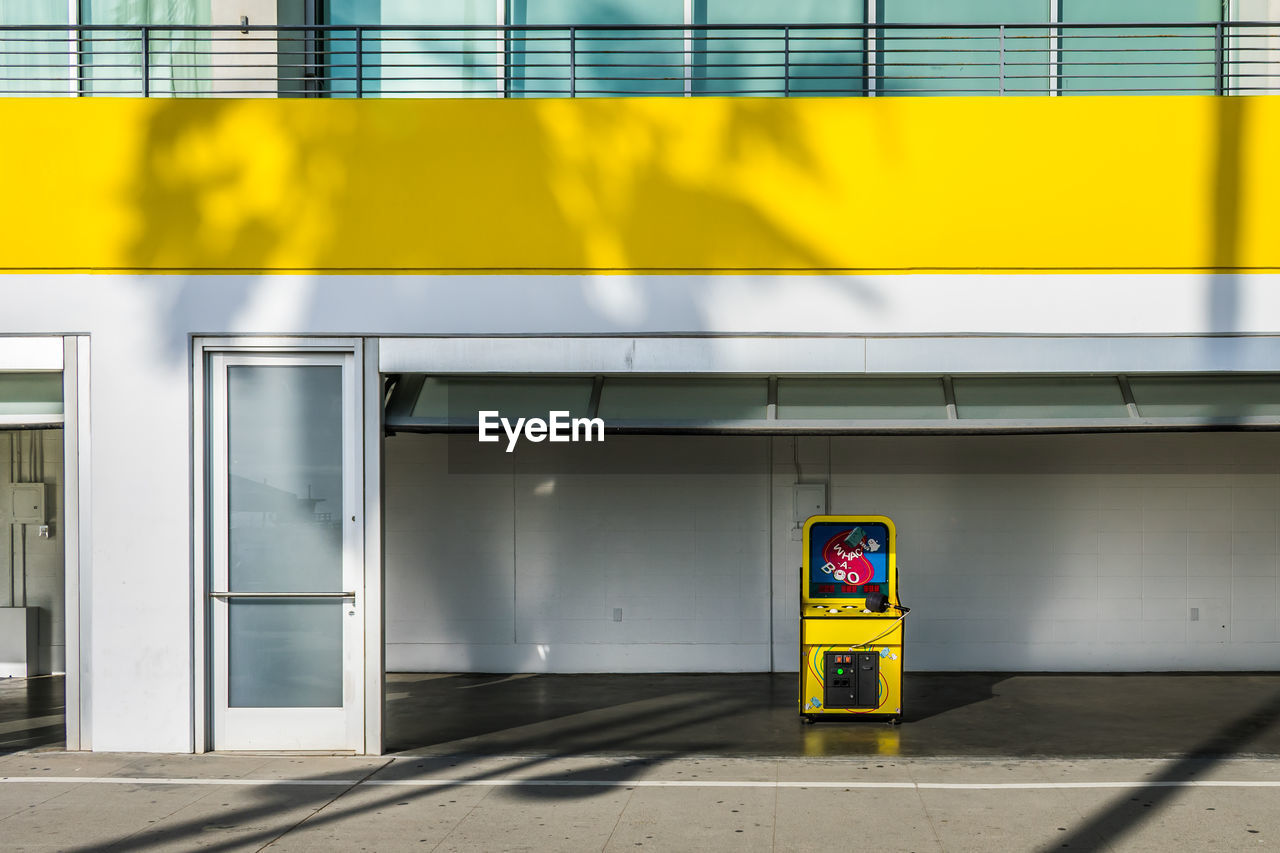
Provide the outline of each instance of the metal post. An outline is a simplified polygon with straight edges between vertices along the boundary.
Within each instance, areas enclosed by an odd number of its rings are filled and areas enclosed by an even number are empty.
[[[501,49],[502,97],[511,98],[511,74],[510,70],[511,36],[509,25],[504,23],[501,32],[502,45]],[[503,0],[503,8],[506,8],[505,0]]]
[[[569,75],[569,95],[572,99],[576,97],[576,27],[570,27]]]
[[[315,51],[317,43],[315,31],[309,28],[317,23],[316,16],[317,10],[314,3],[303,3],[304,15],[303,24],[308,28],[301,30],[300,36],[302,52],[300,73],[302,81],[302,88],[305,97],[316,96],[317,84],[315,77]]]
[[[790,28],[784,26],[784,95],[790,97]]]
[[[69,86],[68,95],[74,97],[81,95],[79,60],[80,50],[80,37],[77,29],[71,29],[67,31],[68,57],[68,78]],[[76,0],[68,0],[68,22],[78,22],[78,5]]]
[[[495,22],[494,39],[501,55],[495,65],[495,72],[500,73],[501,77],[499,81],[500,96],[504,98],[510,98],[509,68],[508,70],[510,45],[509,12],[507,0],[495,0]]]
[[[1214,24],[1214,94],[1219,96],[1224,95],[1226,90],[1225,81],[1226,70],[1225,65],[1224,23],[1219,21]]]
[[[684,0],[683,21],[685,28],[683,32],[683,74],[684,96],[689,97],[693,95],[693,72],[695,59],[694,54],[694,36],[692,28],[694,16],[694,0]]]
[[[1003,96],[1005,93],[1005,27],[1002,23],[999,27],[999,94]]]
[[[883,29],[865,26],[863,30],[864,38],[864,72],[865,92],[868,97],[877,97],[880,86],[879,75],[884,39]],[[869,1],[867,5],[867,19],[869,24],[878,22],[877,11],[878,4]]]
[[[364,98],[363,79],[363,28],[357,27],[355,33],[355,62],[356,66],[355,71],[355,94],[357,98]]]
[[[149,74],[149,27],[144,26],[140,28],[141,40],[141,72],[142,76],[141,85],[141,91],[142,97],[150,97]]]
[[[1052,0],[1050,18],[1053,25],[1048,31],[1049,38],[1048,51],[1048,76],[1046,89],[1049,96],[1057,96],[1061,94],[1063,47],[1064,49],[1062,21],[1062,0]]]

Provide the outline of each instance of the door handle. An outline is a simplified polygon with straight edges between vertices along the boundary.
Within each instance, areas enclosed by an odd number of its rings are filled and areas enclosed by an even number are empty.
[[[355,599],[356,595],[355,591],[339,592],[250,592],[210,591],[209,596],[213,598],[227,599],[232,598],[248,598],[265,599],[292,598],[332,599]]]

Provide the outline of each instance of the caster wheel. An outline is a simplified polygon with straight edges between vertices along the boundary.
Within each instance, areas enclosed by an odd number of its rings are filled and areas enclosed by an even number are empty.
[[[810,716],[806,715],[801,717],[801,723],[804,725],[811,725],[815,723],[814,719]]]

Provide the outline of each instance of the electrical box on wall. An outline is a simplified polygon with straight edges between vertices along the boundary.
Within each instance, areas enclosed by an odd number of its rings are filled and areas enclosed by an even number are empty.
[[[802,529],[804,522],[811,517],[826,514],[826,484],[822,483],[815,484],[793,484],[793,526],[791,530],[791,540],[800,542]]]
[[[44,484],[36,483],[16,484],[11,486],[11,501],[12,523],[21,524],[42,524],[46,523],[45,502],[46,489]]]
[[[826,484],[818,484],[797,484],[793,486],[793,522],[798,525],[802,525],[809,517],[826,514]]]

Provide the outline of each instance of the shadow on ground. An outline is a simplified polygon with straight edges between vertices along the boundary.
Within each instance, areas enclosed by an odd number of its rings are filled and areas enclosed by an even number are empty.
[[[1101,675],[978,673],[908,673],[904,724],[899,726],[867,721],[800,724],[794,676],[786,674],[727,674],[595,675],[388,675],[387,751],[405,754],[670,754],[748,757],[836,757],[854,755],[919,757],[1174,758],[1219,755],[1280,756],[1280,735],[1268,707],[1280,690],[1280,674],[1129,674]],[[1236,722],[1230,733],[1205,741],[1228,719]]]
[[[0,755],[38,748],[65,746],[64,699],[64,679],[61,675],[27,678],[0,679]]]

